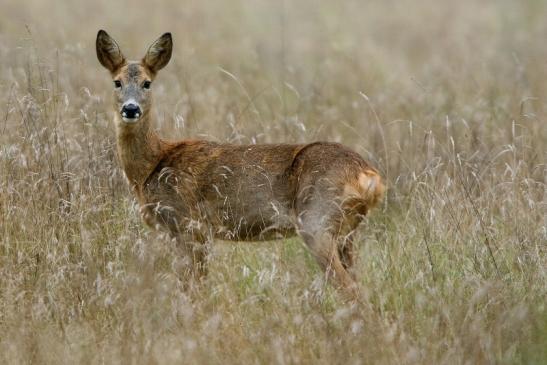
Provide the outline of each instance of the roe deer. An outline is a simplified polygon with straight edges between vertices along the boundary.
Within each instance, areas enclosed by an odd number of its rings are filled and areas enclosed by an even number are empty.
[[[151,45],[141,61],[127,61],[116,42],[102,29],[97,34],[96,49],[99,62],[109,70],[114,81],[115,119],[119,159],[140,204],[142,218],[148,225],[167,229],[188,258],[192,275],[198,277],[204,274],[209,239],[216,238],[226,240],[265,240],[299,234],[330,281],[352,298],[357,294],[357,286],[351,270],[355,257],[352,234],[362,219],[382,198],[385,189],[376,170],[355,152],[337,143],[233,145],[199,140],[164,141],[154,132],[152,106],[151,85],[160,69],[167,65],[172,55],[172,38],[170,33],[165,33]]]

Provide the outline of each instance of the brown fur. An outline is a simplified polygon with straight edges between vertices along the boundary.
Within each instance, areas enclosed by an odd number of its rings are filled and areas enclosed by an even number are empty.
[[[151,226],[166,229],[178,240],[198,275],[205,273],[207,241],[212,238],[241,241],[246,240],[254,241],[285,237],[300,234],[328,278],[351,295],[356,295],[357,285],[349,272],[355,260],[352,234],[362,219],[382,199],[384,187],[377,172],[356,153],[338,143],[320,142],[298,145],[282,144],[244,145],[222,144],[200,140],[186,140],[175,142],[167,142],[158,137],[151,127],[150,98],[143,99],[143,115],[137,123],[125,124],[118,112],[116,119],[118,152],[122,166],[139,202],[144,221]],[[110,60],[100,60],[111,72],[114,79],[121,79],[125,83],[139,83],[155,76],[146,62],[148,55],[140,62],[128,62],[114,50],[115,59],[123,59],[121,66]],[[113,47],[99,32],[98,48],[106,42],[107,51]],[[128,69],[139,67],[138,75],[130,75]],[[156,63],[166,61],[157,61],[158,51],[153,56]],[[99,58],[106,52],[98,49]]]

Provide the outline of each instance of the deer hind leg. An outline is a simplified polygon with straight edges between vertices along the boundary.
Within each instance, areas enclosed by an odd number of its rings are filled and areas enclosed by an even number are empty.
[[[338,242],[338,252],[343,266],[355,280],[354,266],[356,262],[358,253],[354,243],[357,230],[364,216],[363,211],[361,210],[347,209],[343,205],[342,209],[340,213],[340,219],[337,232]]]
[[[314,235],[301,232],[300,234],[324,273],[326,279],[338,289],[342,291],[347,298],[352,300],[357,298],[358,294],[358,288],[356,283],[344,266],[340,258],[337,246],[337,240],[329,233],[325,233]]]
[[[326,222],[330,220],[322,217],[317,213],[305,212],[299,216],[298,233],[302,238],[323,271],[327,280],[343,293],[347,299],[353,300],[358,298],[358,288],[357,284],[346,268],[349,257],[349,251],[345,249],[343,259],[340,254],[340,237],[333,232],[330,226]]]
[[[343,267],[352,277],[355,281],[355,272],[352,270],[354,266],[356,259],[357,254],[354,243],[354,231],[345,236],[340,239],[337,246],[338,250],[338,254]]]
[[[346,182],[341,197],[340,210],[338,215],[337,234],[340,238],[338,250],[344,268],[349,271],[353,278],[356,275],[352,269],[354,267],[357,256],[357,252],[355,248],[354,241],[357,229],[368,212],[373,207],[377,204],[383,193],[385,188],[379,179],[378,175],[374,172],[368,170],[359,174],[357,179]]]

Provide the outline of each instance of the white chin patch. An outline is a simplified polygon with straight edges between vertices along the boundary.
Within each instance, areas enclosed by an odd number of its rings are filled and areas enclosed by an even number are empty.
[[[132,124],[136,123],[139,119],[139,117],[133,118],[127,118],[122,116],[122,120],[126,123],[128,124]]]
[[[126,112],[122,112],[122,118],[124,122],[130,124],[135,123],[138,121],[141,116],[141,114],[140,113],[136,113],[134,118],[127,118],[127,114]]]

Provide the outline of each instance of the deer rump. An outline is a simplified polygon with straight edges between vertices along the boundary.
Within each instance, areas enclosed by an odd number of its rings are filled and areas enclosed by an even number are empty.
[[[356,153],[337,143],[318,142],[301,145],[280,144],[246,145],[221,144],[205,141],[184,141],[166,148],[160,161],[141,187],[136,187],[144,222],[153,227],[164,226],[173,234],[190,234],[198,238],[213,237],[225,240],[249,241],[276,239],[291,236],[301,229],[299,222],[306,218],[305,230],[310,232],[327,231],[337,234],[354,229],[369,210],[375,206],[382,195],[384,189],[377,172]]]

